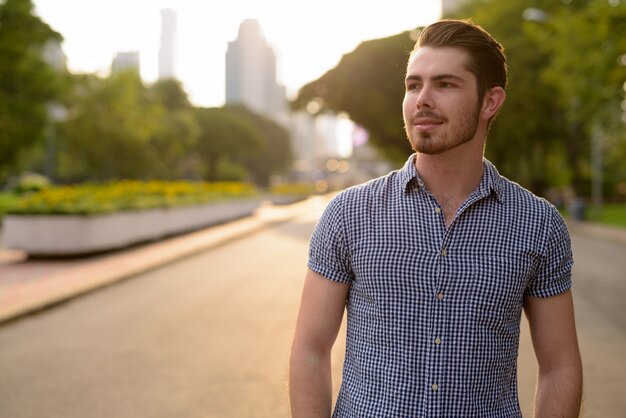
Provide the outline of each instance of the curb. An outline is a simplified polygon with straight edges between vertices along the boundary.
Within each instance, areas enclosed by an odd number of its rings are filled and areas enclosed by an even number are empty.
[[[626,244],[626,229],[622,228],[612,227],[601,224],[593,223],[582,221],[567,221],[567,226],[570,232],[570,233],[583,236],[610,241],[617,243]]]
[[[0,294],[0,324],[62,303],[81,295],[182,259],[258,232],[268,227],[288,221],[310,211],[312,207],[323,203],[319,197],[312,197],[293,204],[281,206],[272,206],[270,211],[265,209],[269,206],[263,206],[248,217],[182,235],[102,257],[79,267],[68,266],[67,270],[54,273],[42,279],[23,283],[17,292],[6,295]]]

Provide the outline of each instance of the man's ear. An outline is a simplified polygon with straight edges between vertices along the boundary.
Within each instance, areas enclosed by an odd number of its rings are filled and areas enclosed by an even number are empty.
[[[489,120],[494,117],[502,106],[504,102],[506,97],[506,93],[502,87],[497,86],[493,87],[486,92],[483,100],[482,113],[482,117],[487,120]]]

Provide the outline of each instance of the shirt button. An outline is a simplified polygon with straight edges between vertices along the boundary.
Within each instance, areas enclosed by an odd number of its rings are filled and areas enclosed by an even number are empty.
[[[434,341],[434,342],[436,345],[440,345],[441,344],[441,340],[438,336]]]
[[[444,299],[444,294],[445,293],[441,292],[437,294],[437,299],[441,301],[442,300]]]
[[[445,248],[444,247],[441,251],[441,255],[442,257],[446,257],[447,253],[447,249]]]
[[[440,207],[436,207],[435,210],[436,213],[439,214],[441,213],[441,209]]]
[[[439,389],[439,385],[435,383],[431,385],[431,387],[433,391],[437,391]]]

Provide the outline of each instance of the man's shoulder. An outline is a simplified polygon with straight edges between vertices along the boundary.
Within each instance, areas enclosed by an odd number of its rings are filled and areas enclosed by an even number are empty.
[[[404,188],[403,181],[400,177],[401,170],[394,170],[387,174],[347,188],[338,193],[333,200],[346,204],[376,200],[392,196],[396,194]]]
[[[558,216],[558,210],[553,204],[543,197],[539,196],[530,190],[524,187],[518,183],[500,175],[500,181],[503,199],[503,202],[514,210],[520,213],[532,214],[538,216],[544,217],[549,216]]]

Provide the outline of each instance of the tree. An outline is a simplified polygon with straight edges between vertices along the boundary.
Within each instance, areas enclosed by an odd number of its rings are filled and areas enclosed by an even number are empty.
[[[486,153],[502,173],[538,193],[543,194],[549,187],[573,185],[578,194],[584,194],[588,189],[589,140],[582,118],[571,118],[571,103],[565,103],[562,99],[572,94],[572,85],[568,80],[578,72],[581,51],[598,50],[599,38],[608,37],[617,51],[616,43],[624,31],[615,16],[608,27],[613,28],[611,37],[606,31],[591,24],[576,30],[578,38],[589,32],[596,33],[584,43],[571,42],[572,19],[575,15],[584,20],[586,7],[594,2],[608,7],[606,0],[571,0],[567,2],[548,0],[513,0],[504,2],[497,0],[469,0],[452,18],[471,18],[490,32],[505,46],[509,68],[509,80],[506,103],[491,128]],[[318,79],[304,86],[292,104],[294,109],[304,109],[310,101],[317,101],[322,104],[321,111],[328,109],[338,112],[347,112],[353,120],[366,128],[370,133],[373,144],[389,159],[397,163],[405,159],[409,149],[402,127],[400,107],[407,54],[413,47],[415,36],[408,32],[391,37],[364,42],[352,52],[344,56],[338,65]],[[532,31],[546,23],[529,21],[523,18],[531,6],[544,11],[542,17],[556,15],[564,9],[570,12],[562,18],[562,29],[551,42],[532,35]],[[606,71],[585,71],[579,81],[602,79],[623,83],[624,79],[614,74],[610,77]],[[570,61],[558,68],[551,64],[553,60],[565,53],[570,53]],[[613,14],[625,5],[614,1]],[[595,66],[595,59],[585,61],[585,66]],[[545,75],[554,67],[553,79]],[[611,92],[622,91],[612,85]],[[560,83],[553,82],[561,76]],[[569,94],[562,94],[569,89]]]
[[[566,123],[565,110],[557,101],[557,90],[540,76],[549,59],[549,54],[538,46],[536,40],[527,35],[526,28],[530,26],[539,26],[543,22],[529,21],[527,17],[532,17],[527,10],[532,6],[540,19],[563,4],[548,0],[539,0],[531,2],[524,0],[513,0],[505,2],[494,0],[473,0],[465,3],[454,17],[471,19],[482,26],[504,45],[507,57],[509,72],[509,82],[507,88],[507,99],[490,132],[486,152],[487,157],[497,165],[502,174],[515,180],[539,194],[545,193],[549,187],[574,184],[577,189],[581,190],[583,181],[579,147],[579,136],[575,127]]]
[[[471,17],[502,41],[506,48],[509,60],[510,78],[506,104],[491,134],[487,153],[505,173],[539,193],[549,186],[570,184],[578,195],[589,195],[591,136],[599,129],[614,147],[606,150],[606,165],[616,167],[604,178],[614,182],[617,177],[617,166],[622,166],[620,139],[624,132],[619,103],[623,97],[622,85],[626,79],[625,66],[619,63],[626,49],[623,34],[626,30],[625,8],[624,2],[601,0],[571,0],[567,1],[535,0],[531,2],[524,0],[499,1],[495,0],[476,0],[467,2],[455,17]]]
[[[403,126],[401,108],[404,92],[404,80],[408,55],[412,49],[415,41],[410,32],[405,32],[395,36],[363,42],[351,53],[344,55],[336,67],[328,71],[319,79],[309,83],[300,89],[297,97],[292,103],[292,109],[305,109],[309,102],[316,101],[322,104],[320,112],[331,110],[337,113],[344,112],[348,113],[351,120],[365,128],[369,133],[372,144],[388,159],[397,163],[404,162],[411,151]]]
[[[253,155],[249,155],[250,158],[243,162],[250,174],[254,182],[261,187],[265,187],[269,186],[271,176],[283,173],[288,169],[292,161],[293,156],[291,146],[291,140],[289,134],[282,126],[271,120],[261,115],[257,114],[242,106],[229,106],[228,108],[251,122],[254,126],[256,131],[260,133],[262,142],[260,149]]]
[[[185,178],[198,178],[199,174],[196,167],[194,150],[200,131],[198,121],[194,118],[193,107],[179,81],[172,79],[158,81],[150,88],[157,102],[164,110],[158,129],[151,141],[152,154],[155,159],[150,166],[153,177],[168,179]]]
[[[626,80],[626,38],[626,4],[601,0],[592,0],[573,5],[564,5],[552,11],[544,24],[527,27],[528,33],[535,41],[539,49],[549,57],[541,73],[542,78],[556,90],[555,99],[564,110],[565,123],[577,128],[580,160],[584,161],[587,175],[591,171],[589,167],[590,141],[599,141],[594,145],[605,149],[604,178],[609,192],[616,193],[617,183],[626,180],[624,169],[624,151],[626,138],[621,104],[624,99],[623,87]]]
[[[47,120],[48,122],[47,104],[58,96],[61,84],[60,75],[47,65],[43,58],[44,48],[48,42],[62,40],[61,36],[33,14],[33,3],[29,0],[4,0],[0,6],[0,181],[6,178],[12,171],[17,169],[20,156],[27,150],[43,141]]]
[[[143,86],[136,71],[130,70],[101,79],[92,75],[87,75],[77,78],[74,96],[70,101],[69,112],[70,118],[60,125],[60,149],[61,157],[59,174],[67,180],[79,180],[92,179],[98,181],[129,178],[144,178],[153,172],[152,164],[155,160],[153,148],[150,143],[159,130],[164,111],[147,89]]]
[[[198,108],[194,110],[201,132],[198,140],[197,151],[201,155],[205,168],[205,178],[210,181],[222,180],[245,179],[253,182],[262,187],[268,186],[272,175],[284,172],[289,166],[292,159],[289,136],[284,128],[273,121],[261,115],[255,113],[243,106],[236,105],[219,108]]]
[[[245,161],[249,161],[262,147],[263,141],[262,134],[256,130],[252,122],[228,108],[200,108],[194,109],[194,114],[200,128],[200,132],[196,149],[201,158],[204,168],[204,177],[208,181],[243,179],[248,173],[243,166]]]

